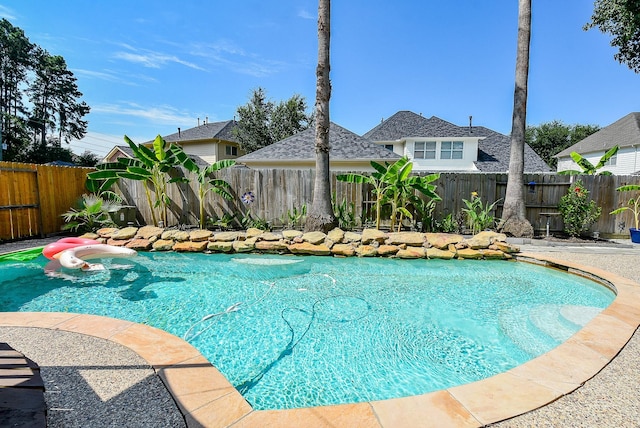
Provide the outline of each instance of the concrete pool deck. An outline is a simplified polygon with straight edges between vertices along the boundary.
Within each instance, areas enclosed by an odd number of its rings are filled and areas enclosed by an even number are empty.
[[[498,426],[603,426],[593,415],[605,415],[606,425],[637,426],[640,419],[640,398],[636,395],[640,383],[637,327],[640,323],[640,285],[632,281],[640,256],[640,245],[623,249],[563,247],[546,248],[523,245],[523,256],[551,260],[558,265],[574,268],[589,264],[586,270],[614,284],[618,292],[617,300],[576,335],[552,351],[514,369],[481,381],[418,396],[356,404],[276,411],[254,411],[236,390],[191,345],[163,331],[139,324],[97,316],[60,313],[0,313],[0,341],[6,341],[39,364],[46,384],[46,364],[31,355],[29,347],[44,346],[29,342],[48,341],[51,346],[39,354],[54,354],[63,360],[69,346],[55,347],[57,335],[66,335],[80,342],[89,360],[98,345],[116,351],[126,350],[140,357],[148,370],[163,382],[180,409],[187,426],[239,426],[316,426],[375,427],[408,426],[482,426],[504,420]],[[117,380],[122,367],[105,365],[104,373],[113,372],[113,387],[126,394]],[[149,398],[135,383],[127,389],[141,401]],[[607,371],[623,358],[628,368]],[[581,390],[595,389],[595,398],[581,397]],[[175,418],[159,426],[182,426]],[[94,419],[94,425],[80,422],[75,426],[106,426]],[[89,409],[77,409],[77,417],[82,420]],[[127,420],[125,408],[120,420]],[[167,419],[172,409],[167,405]],[[132,366],[142,365],[137,360]]]

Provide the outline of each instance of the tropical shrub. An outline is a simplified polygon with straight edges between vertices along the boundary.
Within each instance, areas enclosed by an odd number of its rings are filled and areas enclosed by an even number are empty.
[[[611,171],[600,171],[613,156],[617,154],[619,147],[616,145],[605,153],[600,159],[597,165],[595,166],[584,157],[575,151],[570,153],[571,157],[581,169],[581,171],[575,170],[567,170],[558,172],[559,175],[612,175]]]
[[[65,223],[61,229],[80,233],[93,232],[104,227],[115,227],[116,225],[111,216],[111,213],[115,213],[123,207],[118,201],[107,200],[92,194],[86,194],[78,201],[77,206],[62,214]]]
[[[561,198],[558,207],[564,222],[564,230],[569,236],[578,237],[589,229],[591,225],[597,221],[601,214],[602,209],[596,206],[595,201],[589,199],[589,192],[580,180],[576,180],[569,188],[567,194]]]
[[[640,185],[625,185],[617,188],[616,191],[622,192],[629,191],[634,191],[638,192],[638,195],[629,199],[626,206],[621,207],[611,212],[612,215],[619,214],[629,209],[634,215],[634,219],[635,229],[640,229]]]
[[[483,205],[481,198],[477,192],[471,192],[471,200],[462,199],[467,208],[462,208],[462,212],[466,213],[467,224],[474,235],[484,230],[495,228],[495,217],[491,214],[495,207],[495,206],[501,199],[497,200],[491,204],[487,203]]]

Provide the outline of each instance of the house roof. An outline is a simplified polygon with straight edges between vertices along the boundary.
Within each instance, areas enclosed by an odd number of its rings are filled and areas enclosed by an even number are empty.
[[[360,160],[399,159],[400,156],[387,149],[332,122],[329,131],[330,154],[331,160]],[[290,137],[238,158],[238,162],[249,160],[306,160],[315,159],[315,127],[310,127]]]
[[[120,151],[124,154],[131,158],[135,158],[133,151],[128,145],[118,145],[113,148],[110,153],[111,153],[116,149]],[[200,156],[189,154],[188,155],[201,169],[210,165],[210,164],[203,160]]]
[[[475,136],[469,127],[460,127],[437,117],[426,118],[410,111],[399,111],[363,135],[364,137],[374,141],[394,141],[412,137],[432,137],[436,138],[445,137],[464,137]]]
[[[213,122],[208,122],[193,128],[186,129],[169,135],[163,136],[163,139],[168,142],[200,141],[201,140],[222,140],[234,142],[238,142],[237,141],[232,131],[236,124],[235,120],[227,120],[229,121]]]
[[[484,127],[476,126],[461,127],[434,116],[427,118],[410,111],[399,111],[363,135],[373,141],[395,141],[413,137],[441,138],[450,137],[479,137],[478,146],[478,157],[475,165],[481,172],[505,172],[509,169],[510,146],[510,138],[505,135]],[[525,144],[524,159],[524,172],[548,172],[552,170],[529,146]]]
[[[617,145],[621,148],[640,144],[640,112],[632,112],[612,124],[594,133],[570,147],[556,154],[555,157],[562,157],[569,156],[571,152],[577,152],[584,155],[586,153],[607,151]]]

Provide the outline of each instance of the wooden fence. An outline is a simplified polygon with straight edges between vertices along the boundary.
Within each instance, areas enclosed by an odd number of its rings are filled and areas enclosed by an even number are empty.
[[[43,236],[59,232],[63,224],[62,214],[70,209],[81,195],[87,192],[84,186],[87,172],[91,172],[94,168],[65,167],[6,162],[0,162],[0,240],[10,240],[38,236]]]
[[[63,224],[61,214],[69,210],[86,190],[84,186],[86,175],[92,168],[66,167],[0,162],[0,240],[5,240],[48,235],[59,232]],[[216,176],[230,183],[234,199],[228,202],[212,192],[208,192],[205,202],[206,217],[221,218],[225,215],[240,217],[250,214],[268,220],[275,228],[287,222],[287,213],[311,204],[313,193],[314,170],[256,170],[245,168],[233,168],[219,171]],[[437,181],[437,193],[444,199],[436,205],[435,217],[440,219],[450,213],[456,215],[464,206],[462,199],[471,199],[471,192],[477,192],[486,204],[497,201],[495,215],[500,217],[506,189],[508,174],[443,173]],[[564,226],[556,208],[560,198],[566,193],[572,177],[548,174],[526,174],[524,178],[527,217],[538,234],[544,234],[548,219],[551,232],[561,232]],[[624,184],[640,184],[640,176],[581,176],[580,178],[602,211],[601,219],[591,228],[605,237],[628,237],[627,229],[634,224],[631,212],[611,216],[609,212],[625,204],[631,195],[618,193],[614,189]],[[169,185],[169,196],[172,202],[168,214],[168,225],[197,225],[199,220],[198,182],[194,174],[185,173],[191,182]],[[370,186],[344,183],[336,180],[337,173],[331,173],[331,187],[337,202],[353,203],[358,217],[372,223],[374,199]],[[151,213],[142,184],[132,180],[121,180],[117,188],[136,214],[135,224],[152,224]],[[241,203],[241,195],[250,191],[256,196],[252,204]]]
[[[287,212],[312,203],[314,170],[256,170],[245,168],[232,168],[219,171],[216,176],[230,183],[234,197],[233,201],[226,201],[211,192],[207,195],[205,207],[208,217],[220,218],[225,214],[242,216],[247,214],[266,219],[276,228],[286,222]],[[495,216],[500,217],[506,190],[508,174],[450,173],[443,173],[437,181],[437,193],[444,199],[436,205],[435,216],[440,219],[450,213],[457,214],[464,207],[463,198],[469,200],[472,192],[476,191],[485,203],[497,202]],[[557,207],[560,198],[565,195],[571,182],[575,178],[548,173],[535,174],[526,174],[524,178],[527,217],[538,234],[544,234],[548,220],[551,232],[560,232],[564,228]],[[640,176],[581,176],[580,178],[602,211],[601,219],[591,228],[605,237],[628,237],[627,229],[634,224],[630,211],[613,217],[609,212],[624,204],[630,196],[614,191],[622,184],[640,184]],[[172,184],[169,189],[169,196],[172,201],[167,220],[169,225],[198,225],[199,205],[197,195],[197,181],[194,175],[185,173],[190,180],[190,184]],[[344,183],[336,180],[337,173],[331,173],[331,187],[337,202],[345,201],[354,203],[357,216],[372,220],[373,195],[369,186]],[[141,224],[152,224],[151,215],[141,183],[122,179],[119,187],[128,202],[137,207],[137,222]],[[250,190],[255,196],[254,202],[246,205],[241,202],[241,196]]]

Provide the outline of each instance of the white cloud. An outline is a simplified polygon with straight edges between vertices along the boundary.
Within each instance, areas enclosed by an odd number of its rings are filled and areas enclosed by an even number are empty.
[[[220,40],[214,43],[204,44],[193,44],[190,53],[195,56],[201,57],[216,65],[220,65],[228,69],[238,73],[259,77],[267,76],[276,73],[286,65],[282,62],[263,59],[256,55],[248,53],[229,40]]]
[[[0,18],[6,18],[6,19],[11,21],[13,20],[17,20],[17,17],[13,11],[9,8],[5,6],[1,5],[0,6]]]
[[[298,17],[305,19],[311,20],[315,20],[317,19],[316,15],[309,12],[303,9],[300,9],[298,12]]]
[[[123,103],[121,104],[104,104],[92,106],[91,114],[104,114],[124,116],[139,119],[144,119],[154,124],[163,125],[171,125],[189,123],[195,122],[197,115],[182,111],[179,111],[168,105],[148,107],[133,103]]]
[[[160,68],[170,63],[174,63],[198,70],[205,71],[205,69],[192,62],[186,61],[174,55],[143,49],[136,49],[129,45],[121,45],[130,51],[117,51],[113,56],[115,58],[130,62],[137,63],[149,68]]]

